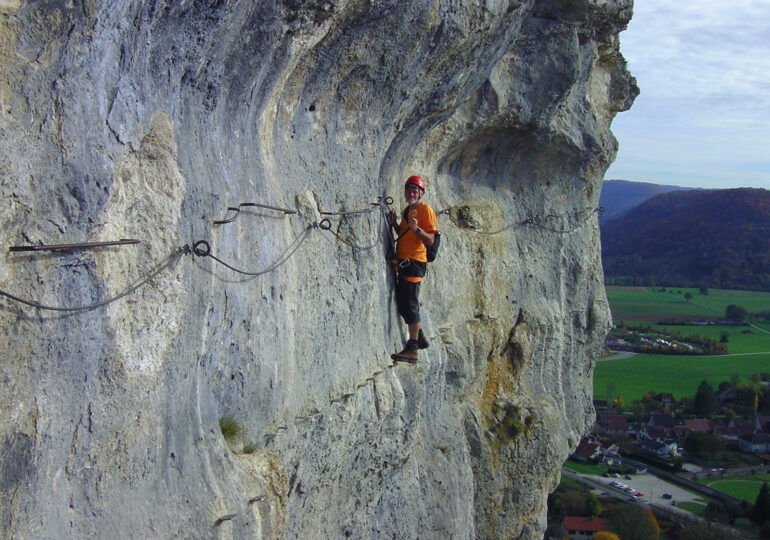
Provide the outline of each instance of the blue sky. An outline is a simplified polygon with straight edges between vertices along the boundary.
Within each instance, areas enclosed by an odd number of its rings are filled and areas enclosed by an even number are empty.
[[[631,110],[617,115],[611,128],[621,147],[616,160],[607,172],[605,179],[622,179],[691,187],[715,188],[756,187],[770,188],[770,0],[635,0],[634,14],[627,30],[620,34],[621,50],[641,91]]]

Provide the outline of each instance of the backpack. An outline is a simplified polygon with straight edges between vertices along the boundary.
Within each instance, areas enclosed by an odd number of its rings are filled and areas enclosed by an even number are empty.
[[[434,241],[432,245],[426,246],[427,252],[427,262],[433,262],[437,255],[440,243],[440,233],[437,231],[434,235]]]

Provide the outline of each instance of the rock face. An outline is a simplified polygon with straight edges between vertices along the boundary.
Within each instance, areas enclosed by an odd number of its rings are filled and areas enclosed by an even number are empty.
[[[104,537],[411,538],[540,538],[545,527],[546,497],[558,482],[560,465],[592,421],[592,360],[607,332],[609,312],[603,291],[596,212],[602,175],[617,151],[609,126],[615,113],[628,108],[638,91],[619,53],[617,35],[631,17],[631,0],[440,0],[416,2],[334,0],[42,1],[0,0],[0,235],[2,250],[0,314],[0,536],[18,538]],[[422,287],[423,324],[432,343],[415,366],[390,363],[389,355],[403,344],[405,328],[395,312],[382,216],[387,195],[401,208],[404,178],[419,173],[429,182],[425,200],[438,211],[443,246]],[[86,250],[18,252],[4,246],[109,241],[138,238],[140,244]],[[89,306],[125,294],[104,306],[78,311],[53,311],[18,302],[13,296],[52,307]],[[238,274],[205,253],[233,267],[261,275]],[[256,202],[293,212],[244,205]]]

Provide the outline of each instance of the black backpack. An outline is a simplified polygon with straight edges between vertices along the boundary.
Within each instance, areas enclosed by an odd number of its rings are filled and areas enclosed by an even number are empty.
[[[427,252],[427,262],[433,262],[437,255],[440,243],[440,233],[437,231],[434,235],[434,241],[432,245],[426,246]]]

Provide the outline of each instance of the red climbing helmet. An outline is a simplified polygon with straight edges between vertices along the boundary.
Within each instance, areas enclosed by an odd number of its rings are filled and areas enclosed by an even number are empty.
[[[420,188],[424,193],[425,189],[425,183],[422,177],[416,175],[412,175],[407,179],[405,184],[405,188],[410,185],[415,185]]]

